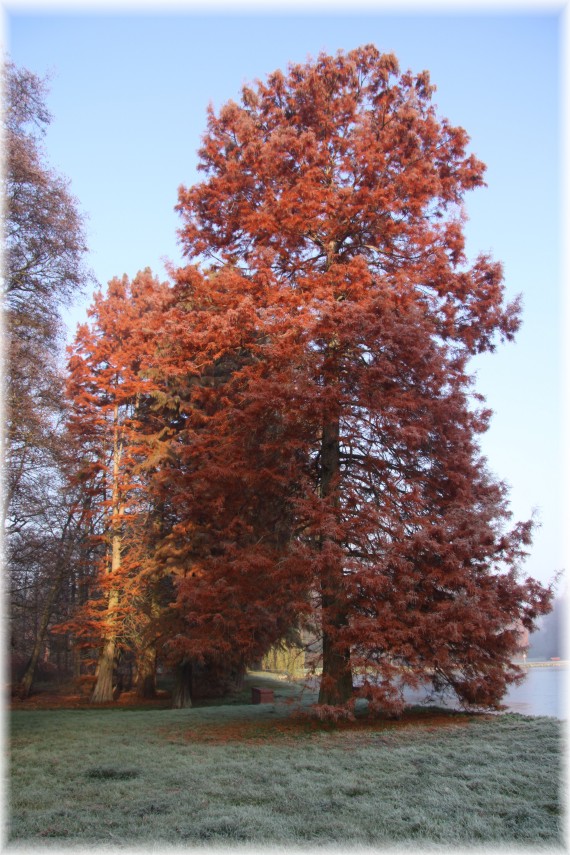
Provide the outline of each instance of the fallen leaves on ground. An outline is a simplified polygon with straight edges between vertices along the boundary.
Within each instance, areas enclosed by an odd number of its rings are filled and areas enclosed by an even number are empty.
[[[270,720],[257,721],[244,719],[214,723],[200,723],[190,726],[186,723],[177,733],[168,730],[168,741],[200,742],[219,744],[231,742],[266,743],[270,742],[291,743],[303,738],[318,737],[342,738],[343,745],[355,743],[378,742],[383,732],[410,727],[420,727],[434,732],[444,727],[462,727],[468,725],[476,716],[472,714],[427,710],[423,711],[411,710],[406,712],[398,719],[371,719],[363,718],[352,721],[340,721],[333,724],[320,721],[301,713],[294,713],[287,717]]]

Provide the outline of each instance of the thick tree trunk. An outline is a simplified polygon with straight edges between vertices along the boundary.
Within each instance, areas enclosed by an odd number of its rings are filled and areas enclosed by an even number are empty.
[[[109,593],[107,608],[108,619],[111,626],[104,637],[103,644],[98,663],[96,683],[91,698],[91,703],[100,703],[113,701],[113,672],[115,660],[117,633],[113,626],[115,621],[115,612],[119,603],[119,589],[113,588]],[[123,512],[121,501],[119,482],[122,451],[122,444],[120,436],[119,415],[119,408],[116,404],[114,416],[113,457],[112,508],[110,525],[111,531],[111,559],[110,564],[107,568],[107,573],[116,576],[121,568],[121,519]]]
[[[192,664],[187,660],[185,660],[177,666],[175,670],[175,682],[172,697],[172,709],[192,707],[191,687],[192,683]]]
[[[339,647],[337,637],[338,631],[347,625],[347,611],[345,606],[328,597],[323,597],[323,653],[322,674],[318,700],[318,704],[340,705],[350,700],[353,693],[353,682],[349,647],[345,645]]]
[[[113,675],[116,653],[116,632],[113,630],[104,637],[103,644],[99,657],[96,675],[96,682],[90,700],[91,703],[105,703],[113,700]],[[112,615],[118,604],[119,600],[119,592],[113,589],[110,593],[107,608],[108,614]]]
[[[116,644],[115,637],[111,636],[105,640],[98,662],[97,675],[96,683],[90,699],[90,703],[103,703],[113,701],[113,674],[115,658],[115,652]]]
[[[333,556],[323,569],[321,585],[323,653],[322,672],[318,704],[340,705],[351,699],[353,691],[352,673],[350,661],[350,649],[348,645],[339,645],[339,634],[348,622],[348,607],[342,566]],[[336,489],[340,470],[340,434],[339,421],[335,420],[324,427],[321,446],[321,495],[324,499]]]
[[[150,645],[142,650],[141,650],[137,659],[136,694],[139,699],[152,699],[156,697],[156,646]]]

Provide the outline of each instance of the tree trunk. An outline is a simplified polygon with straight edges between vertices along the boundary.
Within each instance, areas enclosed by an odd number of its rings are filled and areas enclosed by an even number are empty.
[[[172,708],[176,709],[181,708],[192,707],[191,689],[192,677],[192,664],[187,660],[185,660],[177,666],[175,670],[175,682],[172,697]]]
[[[323,655],[322,674],[319,692],[318,704],[340,705],[345,703],[351,699],[353,692],[353,682],[349,647],[345,645],[340,648],[335,639],[338,631],[347,624],[346,608],[339,608],[334,599],[323,597]]]
[[[322,625],[323,649],[322,674],[318,702],[320,704],[340,705],[351,699],[353,691],[352,673],[350,661],[350,649],[348,645],[339,645],[338,636],[348,622],[348,610],[342,564],[332,555],[323,570],[321,581]],[[324,426],[321,447],[321,495],[324,499],[337,489],[340,470],[340,436],[339,419]],[[321,540],[322,548],[326,539]]]
[[[139,699],[152,699],[156,697],[156,648],[153,643],[139,652],[136,665],[137,670],[136,679],[136,694]]]
[[[98,662],[96,683],[90,699],[90,703],[103,703],[113,701],[113,673],[115,658],[115,650],[116,644],[114,635],[105,640]]]
[[[119,603],[119,592],[117,588],[113,588],[109,593],[107,612],[110,627],[104,637],[103,644],[98,663],[96,683],[90,700],[91,704],[113,701],[113,671],[115,659],[117,634],[114,626],[116,609]],[[111,561],[106,573],[116,576],[120,570],[121,564],[121,520],[123,512],[119,482],[122,451],[122,444],[120,436],[119,415],[119,408],[116,404],[114,414],[112,499],[110,528],[111,532]]]
[[[91,703],[103,703],[113,701],[113,672],[115,663],[116,649],[116,632],[112,629],[104,638],[103,643],[98,662],[96,675],[96,682],[90,700]],[[117,589],[110,592],[107,609],[108,613],[111,617],[117,606],[119,601],[119,595]]]

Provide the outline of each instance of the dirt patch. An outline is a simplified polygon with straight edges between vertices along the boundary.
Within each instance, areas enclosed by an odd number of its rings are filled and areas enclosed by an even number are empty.
[[[335,739],[342,739],[343,746],[354,743],[378,742],[384,732],[413,727],[435,732],[443,728],[465,727],[475,718],[481,716],[457,712],[409,710],[398,719],[361,719],[328,723],[302,715],[293,714],[286,718],[268,721],[256,721],[244,720],[204,724],[181,728],[179,732],[174,734],[171,729],[162,730],[168,740],[174,742],[196,742],[214,744],[222,744],[230,742],[267,743],[293,743],[303,739],[325,737]]]
[[[91,704],[87,695],[74,691],[61,693],[43,692],[36,693],[24,700],[15,697],[11,698],[11,710],[38,710],[43,709],[47,710],[70,709],[110,709],[125,708],[152,709],[166,709],[170,707],[170,696],[168,692],[159,690],[155,699],[145,700],[138,698],[135,692],[124,692],[115,700],[108,703],[103,703],[95,705]]]

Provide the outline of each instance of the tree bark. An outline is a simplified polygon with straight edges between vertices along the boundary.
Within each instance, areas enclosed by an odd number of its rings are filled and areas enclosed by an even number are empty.
[[[115,659],[117,634],[114,625],[114,614],[119,603],[119,592],[117,588],[112,588],[109,593],[107,608],[108,619],[111,627],[104,636],[102,649],[98,660],[96,683],[90,700],[91,704],[113,701],[113,671]],[[119,482],[122,451],[122,444],[120,436],[119,415],[119,408],[116,404],[114,414],[112,502],[111,507],[111,560],[106,573],[117,576],[121,566],[121,519],[123,511],[121,500]]]
[[[191,689],[192,677],[192,667],[191,662],[186,659],[175,668],[175,682],[172,697],[172,709],[192,707]]]
[[[156,648],[154,644],[151,644],[139,652],[137,659],[136,694],[139,699],[152,699],[156,697]]]
[[[345,703],[352,697],[353,690],[352,673],[350,661],[350,649],[348,645],[339,645],[338,635],[348,623],[348,609],[342,564],[332,555],[324,567],[321,582],[322,624],[323,650],[322,675],[318,700],[318,704],[339,705]],[[321,444],[321,496],[326,499],[337,487],[340,470],[340,433],[339,420],[337,419],[324,426]],[[327,538],[323,538],[320,543],[322,548]]]
[[[99,657],[97,671],[97,680],[90,701],[92,703],[103,703],[113,701],[113,673],[115,658],[115,650],[116,646],[115,637],[111,636],[104,641],[103,647]]]

